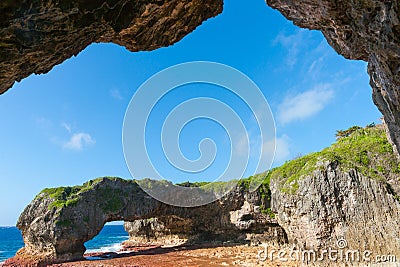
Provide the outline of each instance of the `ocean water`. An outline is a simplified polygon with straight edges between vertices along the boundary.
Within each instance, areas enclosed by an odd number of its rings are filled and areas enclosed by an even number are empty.
[[[123,225],[105,225],[100,233],[93,239],[85,243],[85,247],[87,248],[87,253],[94,252],[114,252],[118,251],[121,247],[120,243],[128,239],[129,237],[127,233],[124,229]],[[18,250],[24,246],[24,245],[21,233],[16,227],[0,227],[0,262],[2,262],[9,258],[13,257]]]
[[[121,243],[129,239],[129,235],[124,229],[123,225],[105,225],[100,233],[96,237],[89,241],[84,244],[87,249],[86,253],[95,252],[115,252],[122,248]]]
[[[17,251],[18,250],[24,246],[24,245],[21,233],[16,227],[0,227],[0,262],[2,262],[9,258],[14,256]]]

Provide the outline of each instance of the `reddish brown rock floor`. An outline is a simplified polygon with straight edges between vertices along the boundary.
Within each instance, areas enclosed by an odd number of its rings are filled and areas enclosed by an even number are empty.
[[[84,255],[89,256],[114,257],[110,259],[96,260],[90,260],[50,265],[54,267],[112,267],[116,266],[121,267],[140,267],[144,266],[149,267],[157,266],[170,267],[191,267],[237,266],[299,266],[294,262],[288,262],[284,263],[280,262],[260,261],[257,256],[262,247],[257,246],[235,245],[197,245],[195,246],[183,246],[166,248],[156,247],[139,247],[135,249],[136,251],[123,254],[109,253]]]

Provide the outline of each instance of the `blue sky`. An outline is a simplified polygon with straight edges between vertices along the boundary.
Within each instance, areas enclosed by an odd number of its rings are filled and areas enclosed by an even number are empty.
[[[378,123],[381,115],[372,102],[366,63],[346,60],[332,50],[319,32],[299,29],[277,12],[268,7],[262,0],[241,1],[227,0],[222,15],[207,21],[177,44],[150,52],[131,53],[124,48],[113,44],[93,44],[75,57],[68,60],[45,75],[33,75],[14,85],[12,89],[0,97],[0,120],[2,127],[0,134],[1,159],[0,164],[0,177],[2,185],[0,189],[0,225],[14,225],[20,213],[41,189],[55,186],[80,184],[95,177],[110,176],[131,177],[125,163],[121,140],[123,119],[130,100],[139,86],[151,76],[165,68],[179,63],[198,60],[219,62],[236,68],[247,75],[259,86],[270,105],[276,122],[277,134],[277,149],[275,166],[298,155],[320,150],[333,142],[335,131],[355,125],[363,126],[374,121]],[[181,146],[185,156],[194,159],[198,156],[197,141],[207,136],[222,142],[222,155],[226,137],[218,125],[205,121],[199,121],[186,133],[182,132]],[[213,94],[213,87],[209,87],[199,90],[204,94]],[[179,100],[178,95],[162,105],[172,104]],[[183,93],[186,99],[195,90],[188,90]],[[217,163],[223,165],[227,158],[221,157]],[[176,181],[189,180],[177,174]],[[211,176],[205,175],[196,179],[208,180]],[[153,147],[154,155],[156,161],[158,148]],[[242,109],[242,116],[248,116],[248,111]]]

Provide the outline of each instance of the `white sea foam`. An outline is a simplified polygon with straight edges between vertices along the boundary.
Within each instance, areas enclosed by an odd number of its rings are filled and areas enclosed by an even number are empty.
[[[118,243],[116,243],[109,246],[105,246],[98,249],[92,249],[86,250],[85,254],[86,253],[95,253],[112,252],[117,252],[123,248],[120,242]]]

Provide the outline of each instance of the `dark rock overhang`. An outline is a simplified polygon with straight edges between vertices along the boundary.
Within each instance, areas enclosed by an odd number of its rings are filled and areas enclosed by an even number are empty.
[[[0,6],[0,95],[11,88],[14,83],[34,73],[39,74],[48,72],[56,65],[78,53],[94,42],[111,42],[124,46],[131,51],[151,50],[171,45],[180,40],[208,18],[215,16],[222,12],[223,0],[187,0],[183,1],[171,0],[143,0],[139,1],[123,0],[83,1],[79,0],[67,1],[35,1],[17,0],[15,1],[3,1]],[[370,83],[373,90],[373,100],[384,116],[388,131],[388,135],[394,146],[395,151],[399,154],[400,148],[400,21],[400,4],[398,0],[393,1],[371,0],[364,1],[350,0],[346,1],[326,0],[267,0],[268,5],[278,10],[288,19],[298,26],[322,31],[330,45],[340,54],[349,59],[368,61],[368,71],[371,78]]]
[[[186,0],[182,1],[172,0],[110,0],[88,1],[77,0],[59,1],[36,1],[16,0],[14,1],[3,1],[0,5],[0,95],[11,88],[15,81],[19,81],[34,73],[41,74],[50,71],[54,66],[79,53],[92,43],[101,42],[109,42],[121,45],[132,51],[147,51],[171,45],[175,43],[191,32],[204,21],[222,12],[223,5],[222,0]]]

